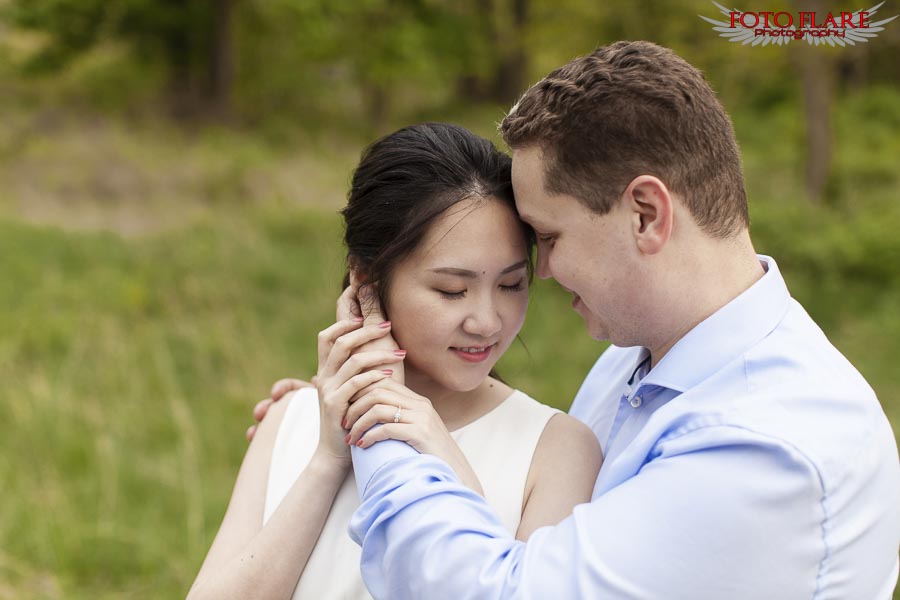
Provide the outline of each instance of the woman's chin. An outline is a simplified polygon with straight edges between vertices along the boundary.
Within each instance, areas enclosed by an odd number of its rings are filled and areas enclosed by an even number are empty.
[[[481,373],[448,374],[445,371],[440,378],[435,378],[436,383],[450,391],[454,392],[463,393],[471,392],[477,389],[485,380],[488,377],[490,368]]]
[[[489,375],[494,365],[486,365],[482,372],[477,374],[471,373],[462,374],[454,381],[451,389],[460,392],[470,392],[475,390],[481,385],[482,385]]]
[[[418,374],[425,377],[425,381],[430,381],[430,385],[436,385],[448,391],[459,393],[465,393],[474,391],[482,384],[489,375],[496,363],[496,360],[489,360],[480,364],[474,365],[455,365],[451,363],[442,362],[433,369],[434,363],[418,370]],[[407,365],[407,374],[409,383],[410,365]]]

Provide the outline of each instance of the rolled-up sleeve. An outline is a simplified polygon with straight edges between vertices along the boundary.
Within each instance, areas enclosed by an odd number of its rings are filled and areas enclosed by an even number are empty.
[[[425,455],[391,452],[385,463],[367,462],[361,505],[351,522],[351,537],[362,546],[362,574],[374,598],[411,599],[417,598],[488,599],[513,598],[654,598],[729,599],[814,597],[817,570],[826,553],[820,533],[824,519],[821,488],[808,462],[790,448],[740,432],[714,428],[668,444],[666,452],[647,463],[641,471],[587,504],[580,505],[561,524],[536,530],[526,544],[512,538],[482,498],[463,486],[444,461]]]

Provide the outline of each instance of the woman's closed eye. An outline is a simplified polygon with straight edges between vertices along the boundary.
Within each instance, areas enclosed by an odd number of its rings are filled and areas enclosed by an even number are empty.
[[[467,291],[466,289],[456,291],[444,289],[435,288],[436,292],[446,299],[459,299],[464,298]],[[511,284],[500,284],[499,287],[502,291],[512,293],[521,291],[525,289],[525,279],[522,278]]]
[[[435,291],[443,297],[447,299],[459,299],[465,297],[466,290],[454,291],[445,290],[436,288]]]
[[[512,284],[501,284],[500,287],[503,291],[511,292],[515,292],[522,291],[525,287],[525,280],[526,279],[522,278]]]

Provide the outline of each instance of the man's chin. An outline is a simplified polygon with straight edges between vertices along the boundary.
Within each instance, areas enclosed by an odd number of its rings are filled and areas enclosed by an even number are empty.
[[[602,327],[593,314],[583,310],[576,310],[583,320],[588,333],[590,337],[598,341],[604,341],[608,340],[608,332]]]
[[[593,328],[588,325],[588,332],[590,337],[595,340],[600,342],[610,340],[607,332],[598,327]]]

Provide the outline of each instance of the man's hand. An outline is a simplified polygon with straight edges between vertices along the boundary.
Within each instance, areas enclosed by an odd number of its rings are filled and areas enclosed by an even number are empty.
[[[314,376],[310,383],[303,380],[290,378],[281,379],[274,384],[271,389],[269,398],[266,398],[257,403],[253,409],[253,419],[260,423],[265,416],[271,404],[279,400],[289,392],[306,387],[314,387],[316,383]],[[250,426],[246,432],[247,441],[252,441],[257,429],[257,423]]]

